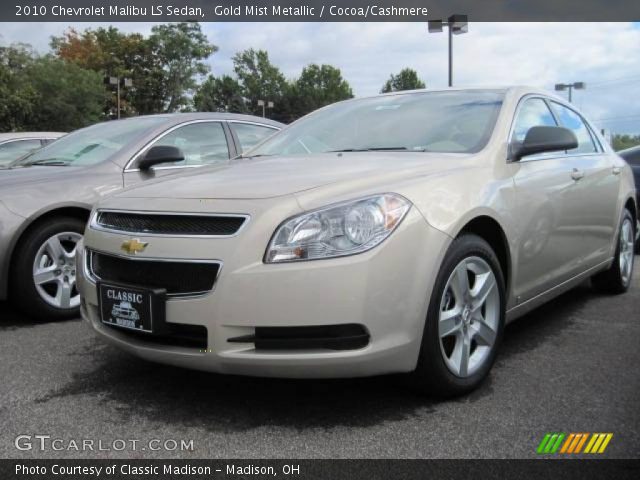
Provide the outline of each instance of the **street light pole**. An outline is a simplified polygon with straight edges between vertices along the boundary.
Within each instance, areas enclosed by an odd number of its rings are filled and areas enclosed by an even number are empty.
[[[132,79],[123,77],[122,78],[118,77],[106,76],[104,79],[104,83],[111,86],[116,85],[117,101],[117,119],[121,119],[121,88],[128,88],[133,86]]]
[[[448,86],[451,87],[453,86],[453,49],[452,45],[453,39],[453,30],[450,26],[448,29],[448,57],[449,55],[448,62]]]
[[[572,103],[572,92],[574,88],[577,90],[585,89],[587,85],[583,82],[576,82],[569,84],[564,84],[560,83],[555,85],[555,91],[561,91],[568,90],[568,99],[569,103]]]
[[[453,87],[453,35],[463,34],[468,32],[468,19],[467,15],[460,15],[456,14],[449,17],[446,22],[442,20],[428,21],[428,33],[435,33],[442,32],[444,26],[448,27],[448,83],[449,87]]]
[[[256,102],[258,106],[262,106],[262,117],[265,118],[265,107],[271,109],[275,106],[273,101],[267,101],[260,99]]]

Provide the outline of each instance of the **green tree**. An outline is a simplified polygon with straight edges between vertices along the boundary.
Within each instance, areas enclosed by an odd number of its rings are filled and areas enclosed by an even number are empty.
[[[238,53],[233,57],[234,69],[242,89],[242,94],[247,100],[247,107],[249,112],[256,115],[262,115],[262,107],[257,106],[258,100],[273,101],[276,107],[274,116],[281,112],[283,96],[287,88],[287,82],[279,69],[270,62],[267,51],[249,49]]]
[[[299,78],[294,82],[292,92],[295,98],[293,114],[297,118],[326,105],[353,97],[353,92],[348,82],[343,78],[339,69],[329,65],[323,65],[311,64],[303,68]]]
[[[184,22],[180,23],[154,26],[149,40],[152,53],[159,61],[164,73],[164,111],[173,112],[189,104],[188,94],[197,87],[197,77],[207,74],[210,69],[204,61],[216,51],[218,47],[210,43],[197,22]]]
[[[50,130],[69,131],[95,123],[103,118],[103,107],[105,100],[105,94],[101,75],[93,71],[82,69],[77,65],[57,59],[51,56],[47,56],[36,59],[27,69],[25,73],[36,95],[33,102],[30,115],[25,119],[23,127],[30,130]]]
[[[210,75],[199,87],[193,98],[194,106],[197,111],[229,112],[236,113],[246,113],[248,109],[242,96],[242,88],[238,81],[227,75],[217,78]]]
[[[26,71],[33,62],[33,53],[29,46],[22,44],[16,44],[6,47],[0,47],[0,131],[9,131],[20,130],[32,111],[34,102],[37,95],[29,81]]]
[[[622,150],[633,147],[640,144],[640,135],[618,134],[614,134],[611,139],[612,142],[612,146],[615,151]]]
[[[50,44],[54,53],[58,58],[74,63],[83,68],[98,72],[104,76],[126,77],[133,79],[134,89],[121,89],[121,114],[125,116],[137,113],[149,113],[162,110],[163,105],[161,96],[153,85],[162,83],[162,79],[158,80],[154,73],[158,68],[162,72],[158,59],[154,57],[149,42],[140,34],[125,34],[111,26],[107,28],[87,29],[81,32],[74,29],[67,30],[60,37],[52,37]],[[112,116],[116,115],[117,100],[116,89],[112,86],[106,86],[108,93],[104,107],[104,114]]]
[[[102,109],[105,101],[102,77],[94,71],[86,70],[75,64],[58,59],[50,55],[39,57],[28,46],[19,44],[0,48],[0,130],[72,130],[99,121],[102,117]]]
[[[404,68],[396,75],[391,74],[390,77],[383,86],[380,93],[386,93],[396,91],[410,90],[417,89],[422,89],[426,87],[425,83],[419,79],[416,71],[410,68]]]
[[[104,76],[114,76],[132,78],[133,87],[121,91],[121,112],[125,115],[170,112],[185,108],[189,103],[189,97],[197,85],[198,78],[210,70],[204,61],[218,49],[208,41],[197,22],[181,23],[154,26],[148,39],[139,34],[126,34],[113,27],[93,29],[87,29],[81,32],[71,29],[58,37],[52,37],[51,46],[54,52],[59,58],[75,63],[83,68],[94,70]],[[114,115],[117,103],[115,89],[107,85],[109,98],[105,106],[105,113]]]

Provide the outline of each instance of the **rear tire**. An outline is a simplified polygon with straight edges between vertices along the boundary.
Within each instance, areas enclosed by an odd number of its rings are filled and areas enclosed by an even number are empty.
[[[454,241],[447,252],[437,276],[429,306],[417,367],[409,376],[411,386],[426,394],[444,398],[466,394],[477,388],[487,376],[495,360],[503,333],[505,316],[505,293],[504,278],[498,258],[489,244],[479,236],[465,233]]]
[[[56,217],[47,219],[36,225],[21,239],[14,253],[10,281],[10,298],[21,311],[38,320],[54,320],[77,317],[79,313],[79,298],[76,285],[75,245],[82,237],[86,223],[75,217]]]
[[[633,270],[634,258],[634,244],[635,234],[634,221],[632,215],[629,210],[625,209],[622,218],[616,239],[616,249],[613,263],[609,269],[592,276],[592,284],[596,290],[606,293],[617,294],[625,293],[630,287]]]

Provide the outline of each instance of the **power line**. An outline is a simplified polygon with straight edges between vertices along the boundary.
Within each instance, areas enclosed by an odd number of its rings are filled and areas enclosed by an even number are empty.
[[[608,87],[612,84],[619,83],[627,83],[636,81],[640,82],[640,74],[626,77],[621,77],[616,79],[604,80],[599,82],[589,83],[588,84],[589,89],[596,88],[604,88]]]
[[[595,122],[616,121],[623,119],[634,118],[640,118],[640,113],[635,114],[621,116],[604,118],[594,119],[592,120]]]

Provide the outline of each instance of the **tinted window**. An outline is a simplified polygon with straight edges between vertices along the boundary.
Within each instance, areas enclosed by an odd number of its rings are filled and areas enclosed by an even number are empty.
[[[25,140],[11,141],[7,143],[0,144],[0,165],[9,163],[19,158],[28,153],[41,147],[40,140],[33,139],[31,140]]]
[[[380,96],[337,103],[319,110],[303,118],[254,149],[250,154],[279,155],[311,154],[345,150],[387,150],[471,153],[481,150],[488,142],[502,104],[503,93],[491,90],[430,92]]]
[[[183,126],[176,129],[161,138],[152,145],[157,146],[174,146],[179,148],[183,153],[186,160],[174,163],[173,165],[199,165],[215,163],[229,159],[229,154],[227,142],[223,127],[220,122],[199,122]]]
[[[560,121],[560,125],[573,131],[578,140],[578,147],[575,149],[569,150],[569,153],[592,153],[597,151],[589,130],[580,116],[572,110],[562,105],[552,101],[552,105]]]
[[[272,135],[278,130],[271,128],[259,125],[240,123],[230,123],[230,127],[233,129],[239,140],[242,152],[246,151],[271,135]]]
[[[43,164],[60,164],[74,166],[94,165],[102,162],[117,153],[147,130],[151,130],[166,120],[161,117],[142,117],[138,118],[100,123],[74,132],[64,136],[21,160],[19,164],[30,164],[36,162]]]
[[[557,126],[556,122],[546,103],[541,98],[531,98],[525,100],[518,111],[517,116],[515,120],[513,132],[511,140],[512,148],[517,148],[522,144],[529,129],[535,126]]]

